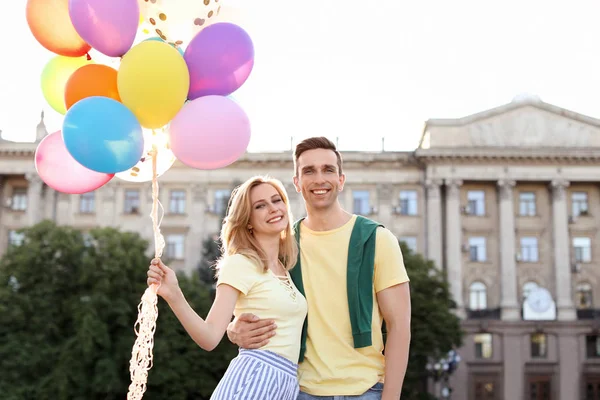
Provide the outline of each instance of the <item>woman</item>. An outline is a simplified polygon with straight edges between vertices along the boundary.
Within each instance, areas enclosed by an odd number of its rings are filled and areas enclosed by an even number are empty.
[[[307,302],[294,285],[288,272],[295,265],[298,250],[292,231],[292,225],[288,199],[285,190],[278,180],[261,177],[253,177],[234,190],[221,233],[222,257],[217,264],[218,274],[216,297],[206,320],[200,318],[187,302],[179,287],[175,273],[157,259],[152,260],[148,273],[148,285],[159,284],[158,294],[167,302],[192,339],[203,349],[209,351],[213,350],[221,340],[233,315],[237,316],[243,313],[251,313],[263,318],[274,319],[277,326],[277,334],[260,350],[240,349],[239,355],[233,359],[210,399],[217,400],[251,399],[272,400],[295,399],[299,390],[296,374],[302,326],[307,312]]]

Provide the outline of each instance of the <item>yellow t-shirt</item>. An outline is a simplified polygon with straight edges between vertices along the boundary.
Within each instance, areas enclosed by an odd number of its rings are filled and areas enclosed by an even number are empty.
[[[277,326],[277,334],[260,350],[268,350],[280,355],[295,363],[298,363],[302,328],[307,312],[307,304],[305,299],[292,282],[288,272],[285,279],[278,277],[270,270],[264,272],[263,267],[258,265],[247,257],[240,254],[227,257],[221,262],[217,285],[224,284],[230,285],[241,292],[235,307],[234,315],[238,316],[243,313],[252,313],[263,319],[274,319]]]
[[[347,296],[347,261],[349,241],[357,216],[353,216],[349,222],[334,230],[320,232],[311,230],[302,224],[300,238],[302,278],[309,309],[307,347],[304,360],[299,367],[300,388],[306,393],[319,396],[352,395],[362,394],[378,382],[383,382],[385,359],[382,353],[384,347],[381,329],[383,321],[375,294],[381,290],[409,281],[397,238],[386,228],[377,228],[374,274],[372,334],[372,346],[356,349],[354,348]]]

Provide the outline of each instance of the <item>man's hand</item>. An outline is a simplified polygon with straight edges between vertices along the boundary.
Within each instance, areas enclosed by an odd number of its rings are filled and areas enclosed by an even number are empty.
[[[230,341],[240,347],[246,349],[258,349],[266,345],[271,337],[275,335],[276,326],[273,319],[269,319],[261,320],[258,316],[248,313],[244,313],[229,324],[227,330],[227,335]]]

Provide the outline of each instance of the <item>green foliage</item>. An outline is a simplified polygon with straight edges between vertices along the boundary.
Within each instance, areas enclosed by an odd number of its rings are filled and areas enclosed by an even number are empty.
[[[91,240],[86,240],[80,232],[68,227],[58,227],[50,222],[44,222],[24,231],[27,238],[22,246],[10,248],[0,263],[0,384],[3,400],[78,400],[125,399],[130,381],[129,362],[135,337],[133,326],[138,315],[137,306],[146,287],[146,273],[149,260],[145,253],[148,246],[137,234],[120,232],[110,227],[91,231]],[[154,364],[149,376],[146,400],[170,399],[174,400],[207,399],[227,367],[229,360],[235,356],[236,349],[225,339],[215,351],[208,353],[196,347],[164,301],[159,300],[159,316],[155,335]],[[201,316],[205,316],[211,304],[209,288],[198,279],[179,276],[180,284],[190,303]]]
[[[401,246],[405,264],[410,279],[412,312],[411,319],[412,331],[408,370],[403,388],[402,399],[412,400],[423,399],[431,399],[432,397],[426,393],[426,365],[429,358],[438,359],[447,355],[448,351],[460,347],[462,343],[463,332],[460,325],[460,320],[452,311],[456,309],[456,304],[452,297],[445,274],[436,267],[433,262],[426,260],[419,254],[412,252],[402,241]]]
[[[214,265],[215,263],[221,255],[220,242],[218,235],[214,235],[213,237],[209,237],[204,240],[202,246],[202,255],[201,260],[198,266],[198,273],[201,281],[207,284],[213,284],[216,282]]]

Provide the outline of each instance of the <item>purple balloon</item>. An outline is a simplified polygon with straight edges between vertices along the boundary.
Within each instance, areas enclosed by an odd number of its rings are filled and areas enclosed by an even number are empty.
[[[131,48],[135,38],[139,24],[140,12],[137,0],[69,0],[69,12],[71,20],[76,31],[87,43],[100,52],[111,57],[121,57]]]
[[[184,54],[184,58],[188,66],[190,74],[190,86],[188,98],[192,100],[202,96],[213,95],[227,96],[235,91],[244,84],[253,69],[254,61],[254,49],[252,41],[247,32],[240,27],[232,23],[222,22],[224,23],[216,23],[205,28],[194,37],[189,44]]]

